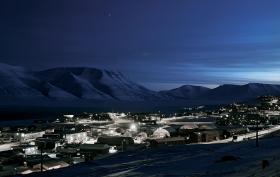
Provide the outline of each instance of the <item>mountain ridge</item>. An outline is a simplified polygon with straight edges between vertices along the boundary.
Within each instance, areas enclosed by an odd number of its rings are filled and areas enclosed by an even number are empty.
[[[36,99],[40,100],[44,99],[57,100],[97,100],[108,101],[112,100],[119,101],[129,101],[133,102],[138,101],[160,101],[165,102],[180,101],[201,100],[205,102],[210,102],[211,100],[232,101],[244,101],[264,95],[280,95],[280,85],[273,84],[251,83],[242,85],[228,84],[224,84],[212,89],[206,87],[191,85],[183,85],[177,88],[157,92],[149,89],[128,79],[120,72],[88,67],[60,67],[37,71],[33,71],[20,67],[0,63],[0,98],[4,98],[9,100],[25,99],[26,100]]]

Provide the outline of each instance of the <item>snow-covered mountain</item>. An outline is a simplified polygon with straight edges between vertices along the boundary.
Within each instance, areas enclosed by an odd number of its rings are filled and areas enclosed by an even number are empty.
[[[118,72],[86,67],[64,67],[56,68],[40,71],[33,71],[20,67],[4,64],[0,64],[0,93],[1,103],[7,101],[16,100],[20,99],[29,101],[30,100],[36,101],[40,100],[60,100],[58,101],[80,100],[125,101],[158,101],[163,102],[166,104],[172,104],[177,101],[201,101],[201,104],[207,104],[212,101],[230,102],[235,101],[244,101],[264,95],[280,95],[280,85],[252,83],[243,85],[222,85],[214,89],[198,86],[186,85],[170,90],[157,92],[148,89],[126,78],[122,73]]]
[[[186,85],[184,85],[182,86],[171,90],[163,91],[158,92],[163,96],[176,99],[187,99],[187,100],[191,99],[195,99],[204,94],[211,89],[208,88],[199,86]]]
[[[43,92],[39,91],[39,89],[38,89],[31,87],[36,85],[41,81],[34,77],[33,77],[32,73],[24,69],[24,68],[12,66],[4,64],[0,64],[0,95],[2,98],[5,97],[10,98],[8,97],[12,97],[25,98],[23,97],[33,98],[44,97]]]
[[[271,95],[280,96],[280,85],[267,84],[255,83],[248,83],[250,84],[240,85],[232,85],[228,84],[222,85],[216,88],[208,90],[208,91],[200,96],[201,99],[205,99],[214,100],[212,99],[218,100],[222,100],[241,101],[245,101],[260,96],[267,95]]]
[[[135,83],[126,78],[119,72],[98,69],[94,68],[78,67],[57,68],[40,71],[30,71],[20,67],[17,67],[4,64],[0,64],[0,97],[5,98],[46,99],[76,99],[99,100],[114,100],[137,101],[141,101],[161,99],[159,94]]]
[[[166,98],[170,99],[197,100],[202,100],[205,104],[212,100],[224,102],[241,101],[247,101],[251,99],[257,98],[259,96],[267,95],[271,95],[280,96],[280,85],[267,84],[255,83],[250,83],[243,85],[235,85],[229,84],[221,85],[215,88],[211,89],[205,87],[188,85],[181,86],[181,87],[165,91],[160,91],[159,93]]]
[[[86,99],[109,100],[113,99],[114,100],[140,101],[143,100],[153,100],[158,99],[158,95],[156,92],[149,90],[144,87],[137,84],[131,81],[124,76],[119,72],[110,71],[106,70],[102,70],[94,68],[76,67],[70,67],[66,68],[56,68],[33,73],[41,80],[65,91],[79,98]]]

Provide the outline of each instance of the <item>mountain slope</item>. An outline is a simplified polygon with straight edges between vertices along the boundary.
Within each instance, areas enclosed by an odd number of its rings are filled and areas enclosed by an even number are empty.
[[[104,85],[105,91],[103,92],[93,86],[98,84],[97,81],[100,76],[100,71],[96,69],[91,69],[92,73],[88,74],[87,75],[88,69],[82,68],[53,68],[55,69],[43,70],[45,71],[36,72],[35,74],[39,79],[65,91],[70,94],[78,98],[87,99],[110,99],[111,97],[106,91],[110,88],[106,88]],[[99,86],[102,87],[102,85]]]
[[[30,98],[37,98],[44,97],[44,95],[37,89],[32,87],[36,85],[36,84],[33,83],[39,82],[31,73],[23,68],[19,67],[16,67],[4,64],[0,64],[0,97],[12,97],[25,98],[23,97]]]
[[[250,84],[240,85],[229,85],[231,84],[222,85],[216,88],[210,90],[200,96],[200,99],[207,99],[212,100],[210,99],[221,100],[226,100],[241,101],[250,99],[265,95],[271,95],[280,96],[280,85],[265,84],[255,83],[248,83]]]
[[[183,86],[181,86],[181,87],[166,91],[160,91],[159,93],[164,96],[173,98],[178,99],[184,99],[188,100],[190,99],[194,99],[205,93],[211,89],[208,88],[199,86],[185,85]]]
[[[101,80],[101,83],[105,84],[106,83],[108,84],[112,94],[117,98],[120,100],[154,100],[161,99],[157,92],[149,90],[148,89],[133,82],[125,78],[120,72],[116,72],[108,71],[107,70],[103,72],[103,76]]]
[[[157,92],[150,90],[126,78],[122,73],[113,71],[84,67],[64,67],[56,68],[40,71],[30,71],[21,67],[12,66],[4,64],[0,64],[0,97],[3,102],[18,99],[23,99],[27,101],[31,100],[35,100],[35,102],[40,102],[40,100],[58,100],[63,101],[74,100],[91,100],[114,101],[128,101],[132,102],[137,101],[156,101],[163,102],[170,105],[178,101],[178,103],[182,101],[190,101],[201,102],[197,104],[207,104],[214,101],[229,103],[233,101],[245,101],[264,95],[273,95],[280,96],[280,85],[252,83],[243,85],[222,85],[213,89],[199,86],[185,85],[174,89]]]
[[[121,100],[133,101],[148,100],[153,100],[157,98],[157,93],[153,91],[147,89],[131,81],[126,78],[119,72],[115,72],[106,70],[102,70],[94,68],[75,67],[73,68],[58,68],[37,72],[36,74],[40,79],[66,91],[74,95],[79,98],[86,99],[95,99],[108,100],[112,99]]]
[[[135,101],[143,101],[160,100],[161,98],[157,92],[149,90],[131,81],[125,77],[119,72],[83,67],[73,67],[55,68],[36,72],[27,70],[20,67],[16,67],[4,64],[0,64],[0,98],[15,99],[57,99],[63,100],[64,99],[71,100],[75,99],[86,100],[105,100],[107,101],[112,100]]]

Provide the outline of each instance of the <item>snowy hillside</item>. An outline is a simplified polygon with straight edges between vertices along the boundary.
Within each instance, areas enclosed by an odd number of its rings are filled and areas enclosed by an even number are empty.
[[[199,86],[185,85],[183,86],[181,86],[181,87],[166,91],[161,91],[160,94],[162,94],[162,95],[177,99],[195,99],[204,94],[211,89],[208,88]]]
[[[155,100],[160,99],[160,98],[156,92],[149,90],[144,87],[137,84],[125,78],[120,72],[115,72],[109,71],[105,70],[107,71],[103,71],[103,76],[101,79],[101,83],[106,84],[107,84],[111,91],[111,94],[116,98],[120,100]]]
[[[37,82],[41,82],[34,77],[33,76],[29,71],[28,71],[23,68],[19,67],[16,67],[4,64],[0,64],[0,97],[17,97],[21,98],[24,97],[31,98],[29,97],[35,98],[40,97],[44,97],[43,93],[36,89],[31,86]]]
[[[267,95],[271,95],[280,96],[280,85],[265,84],[255,83],[248,83],[250,84],[240,85],[234,85],[226,84],[210,90],[200,96],[202,98],[208,99],[223,100],[242,101],[258,97],[259,96]]]
[[[185,85],[174,89],[158,92],[150,90],[128,79],[120,72],[84,67],[64,67],[56,68],[40,71],[32,71],[19,67],[12,66],[5,64],[0,64],[0,97],[2,102],[6,103],[6,101],[13,102],[13,100],[24,100],[30,102],[30,100],[36,101],[34,103],[46,100],[59,100],[63,102],[76,100],[83,101],[99,100],[104,101],[127,101],[131,102],[146,101],[152,102],[155,101],[173,105],[178,102],[183,101],[197,102],[197,104],[209,104],[215,101],[223,103],[230,103],[233,101],[244,101],[252,99],[262,95],[276,95],[280,96],[280,85],[264,84],[253,83],[242,85],[222,85],[213,89],[199,86]]]
[[[119,72],[115,72],[106,70],[102,70],[93,68],[74,67],[76,68],[58,68],[42,71],[35,73],[40,79],[66,91],[79,98],[87,99],[108,100],[112,99],[119,100],[133,101],[146,100],[155,100],[157,97],[157,93],[147,89],[131,81],[126,78]]]
[[[158,93],[147,89],[129,80],[119,72],[104,70],[93,68],[79,67],[57,68],[40,71],[36,72],[27,70],[20,67],[16,67],[4,64],[0,64],[0,98],[25,99],[33,98],[48,99],[74,99],[97,100],[111,100],[134,101],[138,101],[159,100],[161,99]]]

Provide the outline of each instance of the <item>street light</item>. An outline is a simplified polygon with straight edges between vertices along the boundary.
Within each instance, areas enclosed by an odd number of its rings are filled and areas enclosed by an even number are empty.
[[[137,125],[134,123],[133,122],[130,126],[130,131],[136,132],[137,130]]]

